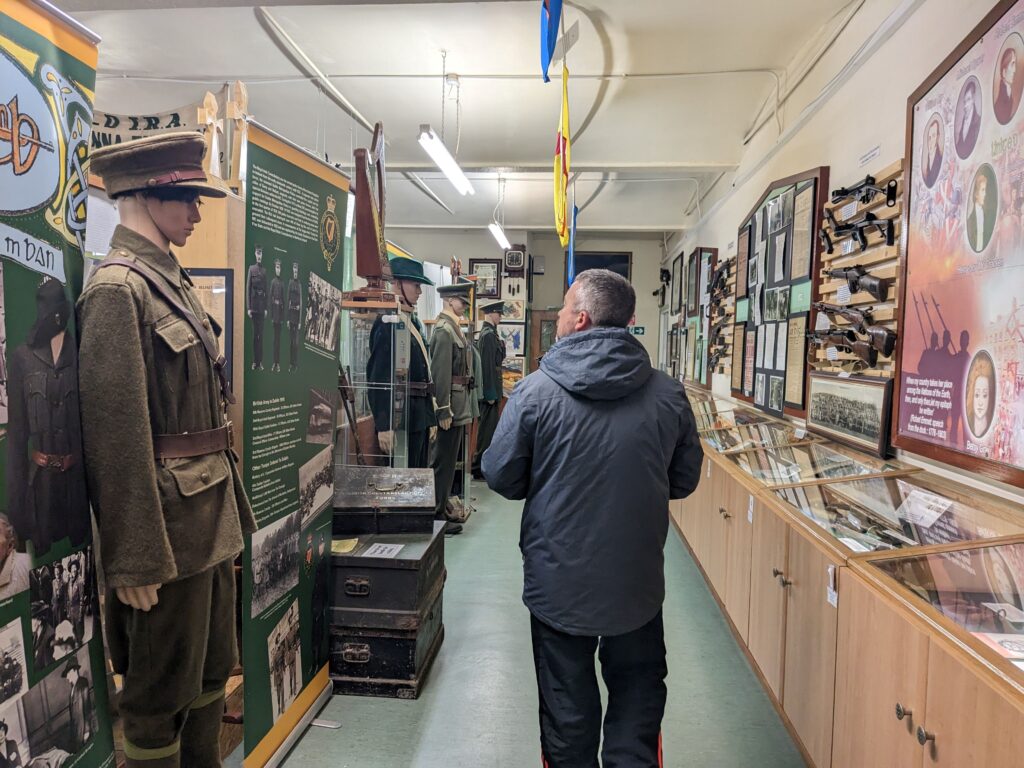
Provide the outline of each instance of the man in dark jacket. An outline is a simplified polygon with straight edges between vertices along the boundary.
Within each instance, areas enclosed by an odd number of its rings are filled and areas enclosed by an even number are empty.
[[[544,356],[539,370],[519,383],[505,407],[492,443],[482,460],[488,486],[509,499],[526,499],[519,541],[524,560],[524,601],[530,612],[540,704],[541,747],[548,768],[596,766],[602,714],[593,656],[597,650],[609,696],[604,726],[603,768],[660,767],[660,725],[666,701],[666,665],[661,608],[664,597],[663,549],[668,532],[668,500],[687,497],[697,486],[703,455],[691,409],[682,387],[665,374],[654,370],[642,345],[625,329],[635,310],[635,292],[625,279],[607,270],[585,270],[566,294],[558,323],[558,340]]]

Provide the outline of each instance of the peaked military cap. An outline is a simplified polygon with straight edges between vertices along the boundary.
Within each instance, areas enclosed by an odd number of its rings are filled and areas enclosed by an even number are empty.
[[[431,286],[434,286],[434,282],[425,276],[424,271],[423,264],[415,259],[403,256],[392,256],[389,260],[393,279],[415,282]]]
[[[220,181],[204,172],[203,162],[207,148],[202,135],[195,132],[170,132],[100,148],[91,153],[91,171],[101,177],[109,198],[113,198],[124,194],[161,188],[187,189],[196,191],[199,195],[211,197],[226,197],[226,191]]]
[[[499,299],[495,300],[489,300],[478,303],[478,309],[485,313],[503,313],[504,309],[504,300]]]
[[[460,278],[456,283],[449,285],[438,286],[437,291],[442,297],[447,298],[459,297],[468,300],[470,292],[473,287],[474,282]]]

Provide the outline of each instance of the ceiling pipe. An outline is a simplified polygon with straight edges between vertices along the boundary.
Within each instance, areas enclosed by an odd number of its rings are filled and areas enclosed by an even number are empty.
[[[313,81],[320,90],[359,125],[370,133],[374,133],[374,126],[345,97],[333,84],[264,7],[255,7],[254,10],[258,21],[275,43],[309,80]],[[416,174],[408,172],[402,174],[434,202],[453,216],[455,212],[443,202]]]

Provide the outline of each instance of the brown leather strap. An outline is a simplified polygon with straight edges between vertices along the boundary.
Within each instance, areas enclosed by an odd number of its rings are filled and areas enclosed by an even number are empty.
[[[202,342],[219,380],[222,392],[226,401],[232,405],[236,402],[226,375],[226,359],[219,352],[216,342],[211,339],[206,329],[193,312],[182,305],[161,282],[161,278],[140,263],[126,259],[107,257],[94,268],[99,269],[112,266],[123,266],[143,277],[151,287],[185,319],[193,328],[197,336]]]
[[[156,459],[183,458],[200,456],[229,450],[232,445],[232,437],[230,422],[224,426],[214,429],[188,433],[154,435],[154,455]]]
[[[471,381],[471,377],[465,376],[452,376],[451,383],[463,386],[468,386]]]
[[[54,469],[62,473],[67,471],[75,464],[74,455],[62,455],[48,454],[32,450],[32,461],[41,468]]]
[[[207,181],[207,175],[201,170],[176,170],[157,176],[151,178],[147,180],[147,187],[153,187],[171,185],[188,181]]]

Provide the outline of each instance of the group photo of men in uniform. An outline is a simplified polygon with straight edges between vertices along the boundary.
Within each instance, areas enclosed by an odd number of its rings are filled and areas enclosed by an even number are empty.
[[[252,537],[252,555],[253,589],[250,614],[254,617],[265,611],[286,593],[298,584],[300,513],[294,512],[256,531]]]
[[[273,704],[273,718],[275,722],[296,698],[302,686],[301,645],[299,633],[299,620],[298,603],[296,599],[290,606],[271,633],[268,643],[269,667],[271,675],[271,697]]]
[[[96,599],[91,568],[91,547],[81,552],[72,554],[50,565],[44,565],[32,571],[30,577],[30,599],[32,607],[33,651],[36,669],[42,669],[63,658],[89,641],[93,636]]]
[[[333,447],[328,447],[318,453],[299,469],[298,477],[299,481],[300,513],[303,528],[310,523],[313,517],[323,510],[331,503],[334,493],[334,480]]]
[[[304,321],[305,331],[305,341],[329,352],[336,352],[340,336],[340,312],[341,292],[335,287],[315,273],[310,272],[307,292],[308,298]]]
[[[0,704],[6,702],[24,691],[27,686],[27,678],[26,651],[23,640],[20,619],[15,619],[0,629]]]

